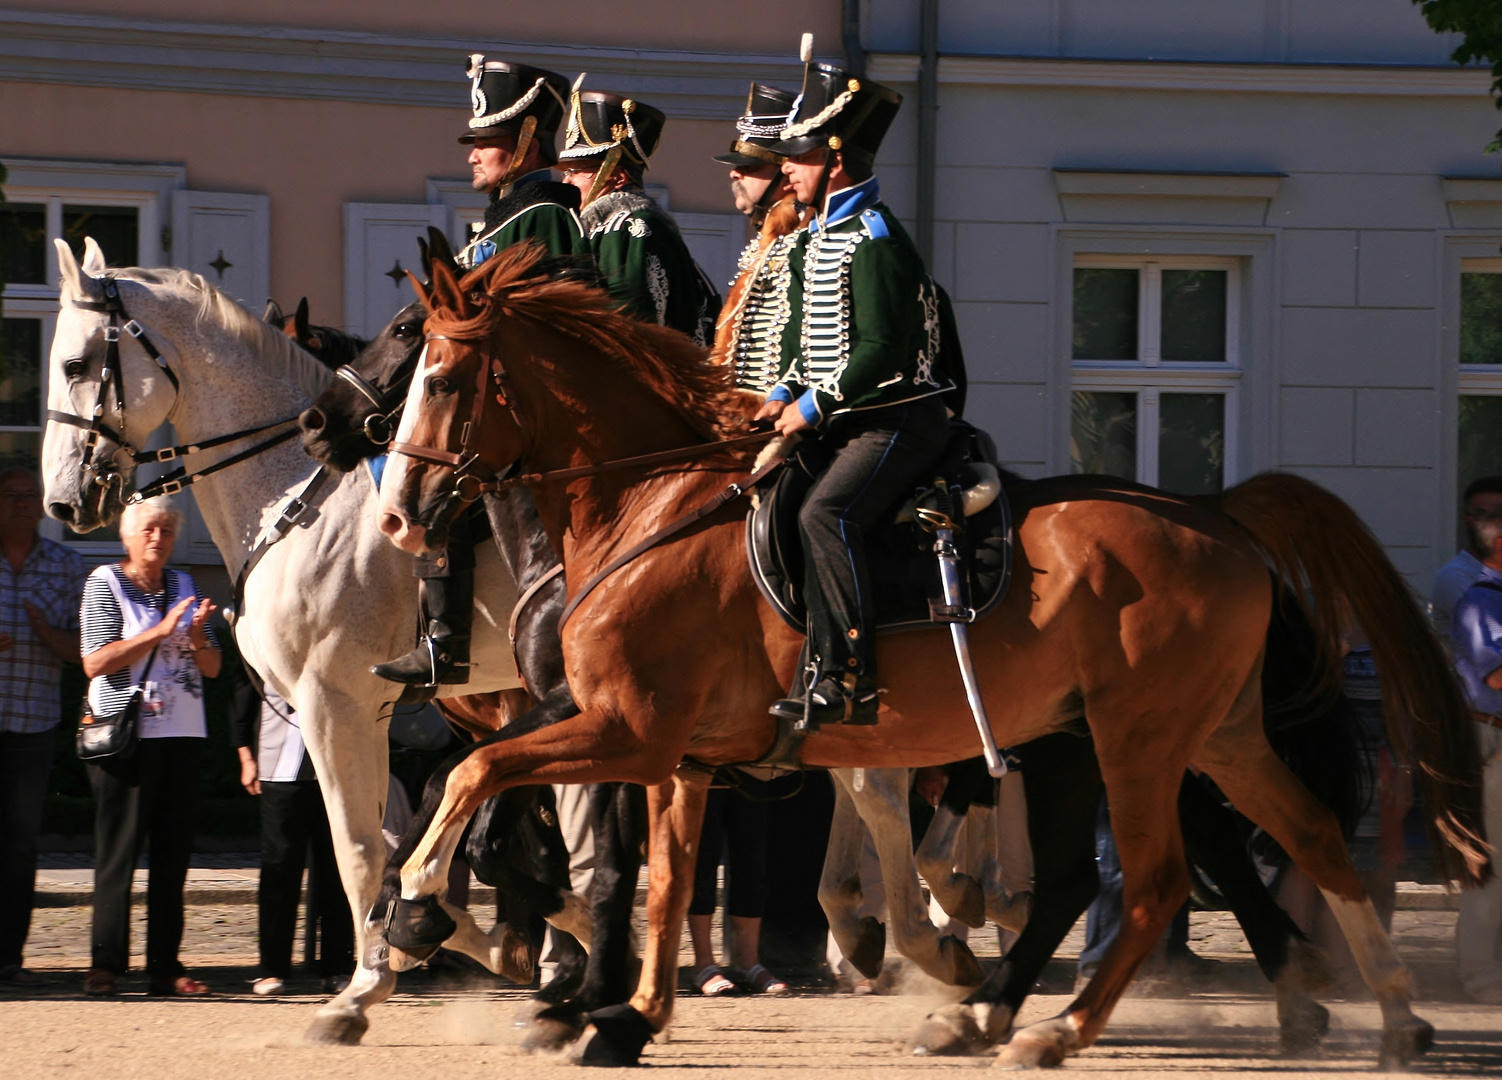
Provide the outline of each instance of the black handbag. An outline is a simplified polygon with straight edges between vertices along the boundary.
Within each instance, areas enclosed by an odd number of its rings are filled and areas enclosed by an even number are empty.
[[[94,716],[85,693],[76,736],[76,749],[78,757],[84,761],[98,761],[102,759],[125,761],[132,757],[139,741],[139,725],[141,708],[146,682],[159,646],[153,648],[139,683],[135,688],[123,710],[109,716]]]

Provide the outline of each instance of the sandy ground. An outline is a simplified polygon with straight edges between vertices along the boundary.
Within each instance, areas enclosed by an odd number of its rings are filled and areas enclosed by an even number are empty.
[[[526,993],[489,978],[408,976],[391,1002],[372,1013],[372,1028],[361,1048],[309,1048],[300,1038],[322,996],[311,980],[294,982],[292,995],[276,1000],[249,995],[255,951],[253,907],[198,905],[189,908],[183,959],[216,990],[212,997],[190,1001],[147,999],[142,975],[128,976],[117,999],[84,999],[78,990],[86,957],[88,907],[39,909],[27,962],[54,979],[43,991],[0,993],[0,1077],[11,1080],[39,1077],[325,1080],[389,1075],[407,1080],[468,1076],[545,1077],[582,1074],[565,1062],[518,1055],[509,1017]],[[898,980],[906,993],[862,997],[815,989],[778,997],[717,999],[681,994],[668,1042],[647,1047],[645,1063],[683,1077],[772,1076],[801,1080],[839,1075],[895,1077],[991,1067],[991,1058],[924,1060],[907,1056],[903,1044],[924,1013],[944,999],[937,985],[917,977]],[[1358,994],[1327,1000],[1335,1017],[1322,1055],[1300,1061],[1278,1058],[1273,1006],[1233,923],[1223,914],[1195,914],[1190,941],[1200,954],[1221,961],[1210,988],[1169,998],[1132,998],[1121,1003],[1105,1038],[1066,1067],[1095,1075],[1132,1074],[1331,1076],[1372,1071],[1376,1058],[1377,1008]],[[1439,1029],[1437,1047],[1415,1070],[1424,1075],[1502,1075],[1502,1008],[1466,1004],[1452,975],[1453,912],[1398,912],[1394,937],[1413,967],[1422,1000],[1418,1010]],[[1054,1014],[1064,1007],[1071,965],[1056,960],[1023,1016],[1024,1022]],[[984,932],[974,942],[981,956],[996,954],[992,935]],[[1061,952],[1078,951],[1078,929]]]

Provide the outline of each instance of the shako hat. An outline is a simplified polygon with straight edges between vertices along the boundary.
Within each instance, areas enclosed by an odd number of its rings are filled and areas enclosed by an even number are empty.
[[[477,137],[520,133],[528,117],[534,118],[531,126],[544,149],[544,158],[552,161],[554,136],[567,109],[569,83],[562,75],[527,65],[491,59],[479,52],[470,55],[466,73],[471,81],[471,100],[473,115],[458,142],[471,143]]]
[[[637,169],[644,169],[648,159],[656,150],[667,118],[660,110],[627,96],[607,91],[580,90],[586,75],[582,73],[573,84],[564,147],[560,159],[573,160],[607,156],[618,149],[617,160],[623,158]]]
[[[796,99],[793,93],[754,82],[750,85],[745,112],[736,122],[737,134],[727,153],[716,156],[714,160],[739,168],[748,168],[765,164],[780,165],[787,157],[772,148],[780,141],[782,130],[789,121]]]
[[[812,34],[804,34],[801,52],[805,65],[803,88],[773,150],[791,158],[820,146],[861,155],[873,161],[884,136],[900,107],[902,98],[896,91],[828,64],[812,62]]]

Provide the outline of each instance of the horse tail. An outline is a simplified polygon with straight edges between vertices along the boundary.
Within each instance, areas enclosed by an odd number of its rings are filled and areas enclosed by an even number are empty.
[[[1439,868],[1449,879],[1483,885],[1492,874],[1481,809],[1481,763],[1469,706],[1456,680],[1448,657],[1420,605],[1367,526],[1344,501],[1315,483],[1288,473],[1263,473],[1223,493],[1220,504],[1226,514],[1248,532],[1276,574],[1302,606],[1321,650],[1329,660],[1330,678],[1338,677],[1341,626],[1352,617],[1368,637],[1380,677],[1388,739],[1396,755],[1414,765],[1428,813],[1427,825]]]

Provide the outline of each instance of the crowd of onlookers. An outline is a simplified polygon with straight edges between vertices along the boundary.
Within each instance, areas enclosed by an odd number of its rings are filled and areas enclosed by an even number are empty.
[[[340,884],[321,794],[293,708],[234,664],[224,665],[210,619],[215,609],[188,574],[168,566],[183,517],[169,498],[129,505],[119,525],[124,558],[88,572],[74,550],[39,535],[43,491],[34,473],[15,467],[0,472],[0,985],[27,989],[50,981],[23,964],[34,899],[38,845],[60,723],[63,665],[80,662],[89,681],[85,708],[97,718],[138,710],[139,737],[133,753],[85,763],[95,802],[93,904],[87,994],[112,995],[129,966],[131,889],[137,862],[149,851],[145,955],[149,994],[195,996],[209,990],[181,964],[185,888],[207,732],[204,679],[232,678],[231,732],[244,790],[258,799],[261,828],[258,994],[281,994],[293,972],[293,943],[305,869],[309,876],[308,905],[317,945],[309,957],[326,991],[341,989],[353,968],[353,925]],[[783,793],[732,772],[710,794],[689,916],[693,985],[702,993],[781,992],[788,984],[760,963],[758,944],[766,898],[767,802]],[[1462,507],[1467,547],[1441,569],[1431,590],[1434,625],[1450,651],[1471,707],[1484,766],[1484,808],[1489,838],[1502,837],[1502,475],[1470,483]],[[1385,921],[1391,920],[1397,873],[1404,859],[1404,819],[1414,800],[1406,768],[1382,738],[1379,673],[1353,627],[1343,681],[1362,730],[1375,793],[1351,840],[1353,856]],[[1480,1002],[1502,1005],[1502,880],[1500,873],[1488,887],[1462,892],[1456,934],[1459,976],[1468,995]],[[1108,817],[1102,810],[1097,851],[1103,890],[1092,913],[1080,972],[1086,975],[1113,938],[1120,887]],[[1290,868],[1278,897],[1310,935],[1340,948],[1317,890]],[[592,864],[587,835],[571,837],[573,887],[587,891]],[[1171,930],[1159,960],[1189,964],[1186,911]],[[725,963],[716,959],[710,928],[724,878]],[[936,800],[943,778],[919,776],[920,797]],[[1004,829],[1003,844],[1013,844],[1021,829]],[[830,949],[836,974],[849,967]]]

